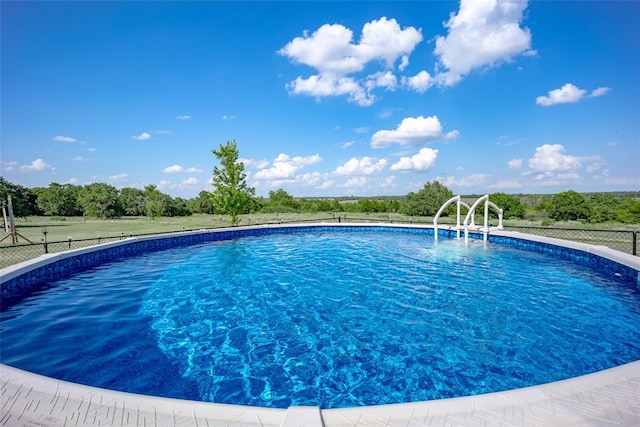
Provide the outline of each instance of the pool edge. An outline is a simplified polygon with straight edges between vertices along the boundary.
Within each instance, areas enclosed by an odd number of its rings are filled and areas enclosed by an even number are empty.
[[[291,407],[287,409],[278,409],[200,402],[133,394],[87,386],[54,379],[0,364],[0,391],[2,398],[0,421],[1,425],[48,426],[75,425],[178,425],[183,426],[216,425],[255,426],[293,426],[297,425],[333,427],[359,425],[495,425],[571,425],[575,426],[602,425],[635,425],[640,423],[640,360],[598,372],[557,382],[518,389],[479,395],[421,402],[321,410],[316,407]]]

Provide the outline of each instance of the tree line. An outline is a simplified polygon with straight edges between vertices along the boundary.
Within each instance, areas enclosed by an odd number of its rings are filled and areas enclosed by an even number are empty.
[[[86,216],[106,219],[127,216],[146,216],[152,218],[164,216],[185,216],[195,214],[229,214],[224,207],[215,203],[214,192],[201,191],[196,198],[185,199],[164,194],[153,185],[146,186],[142,189],[126,187],[119,189],[105,183],[94,183],[82,186],[69,184],[52,183],[47,187],[26,188],[8,181],[0,176],[0,199],[6,203],[7,196],[11,194],[14,215],[18,217],[39,216]],[[295,198],[283,189],[270,191],[267,198],[259,197],[248,197],[237,214],[261,213],[399,213],[411,216],[434,216],[442,204],[454,195],[449,189],[437,181],[425,183],[421,190],[397,197],[337,198]],[[491,193],[489,199],[504,210],[504,219],[549,219],[557,221],[575,220],[591,223],[615,222],[640,224],[640,200],[632,195],[611,193],[580,194],[574,191],[567,191],[553,195],[513,195],[502,193]],[[445,215],[455,214],[455,206],[451,205]],[[471,195],[463,198],[470,204],[477,196]],[[495,218],[495,212],[490,212]]]
[[[46,187],[27,188],[10,182],[0,176],[0,199],[4,205],[11,194],[14,215],[18,217],[39,216],[86,216],[106,219],[127,216],[147,216],[151,218],[166,216],[185,216],[195,214],[230,214],[232,225],[239,224],[238,215],[252,213],[339,213],[343,212],[366,213],[400,213],[410,216],[433,217],[442,205],[454,195],[451,190],[437,181],[428,182],[418,191],[395,197],[343,198],[295,198],[283,189],[270,191],[267,198],[255,196],[255,190],[247,185],[243,164],[239,159],[236,141],[229,141],[212,152],[220,162],[213,170],[213,191],[200,191],[197,197],[189,199],[174,198],[162,192],[154,185],[147,185],[143,189],[127,187],[119,189],[106,183],[93,183],[82,186],[78,185],[53,183]],[[571,190],[553,195],[514,195],[497,192],[489,195],[489,199],[504,210],[504,219],[550,219],[556,221],[581,221],[587,223],[614,222],[640,224],[640,193],[598,193],[582,194]],[[480,195],[470,195],[462,198],[470,205]],[[451,205],[443,215],[455,214],[455,206]],[[495,217],[495,212],[489,211]]]

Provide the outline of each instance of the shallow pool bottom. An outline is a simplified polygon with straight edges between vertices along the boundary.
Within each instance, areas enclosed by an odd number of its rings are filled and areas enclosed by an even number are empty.
[[[288,409],[270,409],[175,400],[128,394],[72,384],[28,373],[0,365],[0,372],[3,401],[0,423],[11,425],[17,421],[23,424],[34,421],[47,425],[79,424],[86,425],[110,423],[114,425],[178,424],[183,425],[229,424],[240,425],[340,425],[368,424],[389,425],[416,423],[445,424],[503,423],[510,424],[564,424],[587,425],[600,424],[605,421],[627,425],[640,422],[640,361],[574,379],[540,386],[489,394],[424,402],[366,407],[323,410],[313,407],[292,407]],[[592,253],[596,252],[637,269],[638,260],[601,247],[591,247],[569,243],[568,247]],[[560,241],[536,238],[540,243],[557,245]],[[506,237],[512,236],[525,237],[516,233],[499,233]],[[33,264],[46,264],[42,258]],[[52,257],[65,257],[63,253]]]

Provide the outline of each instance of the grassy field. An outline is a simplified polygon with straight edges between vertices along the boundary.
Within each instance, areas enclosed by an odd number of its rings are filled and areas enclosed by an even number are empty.
[[[195,214],[188,217],[162,217],[153,219],[146,217],[126,217],[118,219],[104,220],[75,217],[40,217],[20,218],[16,220],[16,228],[19,234],[18,245],[13,245],[10,235],[3,233],[4,240],[0,244],[0,268],[42,255],[44,251],[44,235],[43,231],[47,231],[47,251],[51,253],[88,246],[138,235],[216,228],[230,226],[229,217],[214,215]],[[607,246],[628,253],[632,253],[633,240],[631,231],[640,231],[640,224],[627,225],[621,224],[582,224],[578,222],[567,222],[557,223],[552,226],[533,230],[526,227],[540,227],[540,221],[520,220],[505,220],[504,225],[508,229],[534,234]],[[303,222],[337,222],[339,217],[342,222],[372,222],[417,223],[432,224],[432,217],[410,217],[400,214],[374,213],[370,214],[341,212],[340,214],[322,213],[255,214],[242,216],[240,225]],[[441,220],[442,225],[455,223],[455,218],[446,217]],[[497,220],[493,219],[491,225],[497,225]],[[39,244],[32,246],[28,241]],[[611,230],[606,232],[593,230]],[[628,232],[620,232],[615,230],[625,230]]]

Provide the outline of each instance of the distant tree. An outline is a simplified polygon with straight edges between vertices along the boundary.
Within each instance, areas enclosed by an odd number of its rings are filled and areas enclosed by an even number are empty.
[[[587,198],[588,203],[591,208],[591,213],[590,222],[598,223],[616,220],[620,209],[622,205],[622,201],[620,197],[617,197],[610,193],[592,193]]]
[[[517,197],[503,193],[494,193],[489,195],[489,200],[503,210],[503,219],[516,218],[524,219],[525,211],[525,207]],[[497,217],[497,213],[490,209],[490,213],[493,217]]]
[[[77,202],[79,187],[69,184],[52,183],[46,188],[37,189],[37,206],[45,215],[62,216],[73,216],[80,215],[82,212]]]
[[[171,216],[179,216],[181,217],[185,216],[189,216],[193,213],[189,207],[187,200],[179,197],[172,198],[171,209]]]
[[[155,185],[148,185],[144,187],[144,192],[146,199],[146,204],[145,208],[147,217],[154,218],[162,216],[172,216],[172,201],[171,197],[159,191]]]
[[[114,187],[105,183],[92,183],[79,188],[78,193],[78,205],[86,215],[105,219],[119,217],[122,213],[119,196],[119,191]]]
[[[618,210],[617,215],[617,219],[621,222],[631,224],[640,224],[640,200],[634,199],[630,197],[625,197],[622,202],[622,206]]]
[[[401,209],[404,214],[412,216],[434,216],[445,202],[453,196],[453,193],[444,185],[437,181],[433,181],[425,184],[423,188],[416,193],[411,192],[406,196],[406,200]]]
[[[146,199],[145,192],[140,189],[128,187],[125,187],[120,190],[120,204],[124,214],[128,216],[142,216],[146,215]]]
[[[298,211],[301,207],[301,203],[296,200],[293,196],[288,193],[283,189],[279,189],[274,191],[270,191],[268,201],[262,208],[263,212],[293,212]],[[306,205],[309,207],[309,203],[307,201]]]
[[[38,197],[29,189],[19,185],[11,183],[0,176],[0,206],[8,204],[8,196],[11,195],[13,212],[15,217],[25,217],[38,214],[36,201]]]
[[[256,191],[246,183],[246,174],[244,171],[244,164],[238,161],[239,154],[235,140],[226,142],[225,146],[221,144],[218,150],[211,150],[220,163],[220,167],[215,166],[213,170],[213,175],[212,179],[214,188],[213,195],[213,201],[216,212],[230,215],[232,225],[237,225],[239,221],[238,215],[245,213],[249,213],[255,206],[254,196]]]
[[[203,190],[199,193],[197,197],[189,200],[188,205],[190,210],[194,213],[198,213],[211,214],[215,213],[215,210],[211,193]]]
[[[554,195],[549,203],[548,210],[549,217],[557,221],[580,220],[589,220],[591,215],[591,209],[586,199],[580,194],[572,190],[570,190],[565,192]]]

